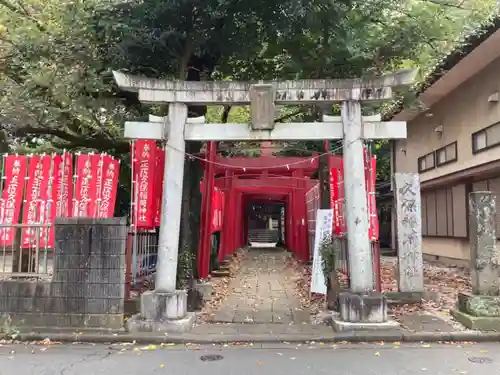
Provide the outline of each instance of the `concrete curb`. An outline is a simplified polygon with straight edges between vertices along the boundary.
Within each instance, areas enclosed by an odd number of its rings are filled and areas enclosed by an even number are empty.
[[[179,344],[202,344],[247,343],[301,343],[314,341],[319,342],[347,342],[351,343],[388,342],[500,342],[500,332],[420,332],[416,333],[404,332],[395,332],[359,331],[357,332],[341,332],[326,336],[318,336],[303,334],[235,334],[225,335],[221,334],[201,335],[195,335],[190,333],[161,335],[156,333],[131,334],[123,333],[83,333],[79,334],[73,333],[46,333],[42,332],[22,333],[17,336],[15,340],[24,341],[42,341],[48,339],[54,342],[63,342],[67,343],[82,342],[105,344],[121,343],[154,344],[170,343]],[[12,339],[6,335],[3,335],[3,339]]]

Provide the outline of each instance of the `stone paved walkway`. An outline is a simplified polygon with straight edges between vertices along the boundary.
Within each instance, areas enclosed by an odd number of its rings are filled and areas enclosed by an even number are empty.
[[[299,301],[294,295],[294,287],[290,272],[285,265],[285,261],[289,254],[282,249],[274,248],[252,248],[243,262],[240,273],[232,281],[229,287],[229,296],[222,304],[218,312],[211,318],[211,322],[232,323],[289,324],[310,324],[310,316],[308,312],[301,309]]]

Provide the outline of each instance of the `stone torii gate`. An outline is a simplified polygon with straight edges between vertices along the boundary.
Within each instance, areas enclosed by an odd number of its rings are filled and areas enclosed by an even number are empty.
[[[369,224],[364,173],[363,139],[395,139],[406,138],[406,123],[401,121],[383,122],[372,117],[362,117],[361,102],[375,102],[393,99],[393,89],[411,85],[417,73],[415,69],[369,79],[274,81],[254,83],[240,82],[202,82],[170,81],[134,76],[114,71],[115,80],[120,88],[127,91],[138,92],[139,100],[146,103],[169,103],[168,116],[161,122],[126,122],[125,127],[125,137],[136,139],[151,139],[166,140],[166,150],[162,207],[162,218],[159,236],[157,273],[154,291],[142,294],[140,319],[130,320],[129,329],[161,331],[182,331],[192,328],[193,316],[187,313],[187,297],[185,291],[176,290],[176,274],[177,268],[184,166],[185,141],[237,141],[254,140],[270,141],[343,139],[343,156],[346,167],[345,178],[346,220],[352,297],[345,301],[346,306],[364,303],[385,310],[384,297],[371,295],[373,288],[372,256],[368,230]],[[328,104],[341,103],[341,117],[325,116],[323,122],[303,123],[275,123],[276,105],[307,104]],[[205,124],[204,118],[188,119],[187,105],[251,105],[251,124]]]

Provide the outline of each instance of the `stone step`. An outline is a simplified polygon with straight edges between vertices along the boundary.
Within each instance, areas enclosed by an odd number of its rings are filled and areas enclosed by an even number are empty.
[[[214,277],[226,277],[230,276],[230,271],[228,270],[214,270],[211,272],[211,276]]]

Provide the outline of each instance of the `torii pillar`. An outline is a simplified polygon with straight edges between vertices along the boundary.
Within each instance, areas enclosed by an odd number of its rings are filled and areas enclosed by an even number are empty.
[[[186,292],[175,290],[179,239],[185,141],[273,141],[343,139],[345,164],[349,166],[345,174],[346,215],[348,235],[349,263],[352,289],[350,293],[341,294],[341,321],[335,326],[339,329],[364,328],[371,324],[379,325],[387,323],[387,306],[384,296],[373,294],[372,254],[368,231],[369,223],[364,172],[363,140],[406,138],[406,122],[387,122],[374,121],[361,115],[361,102],[392,100],[392,89],[413,83],[417,71],[401,72],[370,79],[284,81],[280,82],[273,81],[256,84],[237,82],[200,82],[168,81],[136,77],[114,71],[115,79],[119,87],[125,90],[138,92],[140,101],[151,103],[169,103],[169,113],[164,124],[127,122],[125,126],[125,137],[137,139],[166,139],[165,175],[155,291],[142,295],[140,319],[130,319],[129,329],[164,331],[184,331],[192,327],[193,317],[187,313]],[[195,121],[187,118],[187,105],[251,105],[251,124],[205,124],[203,119]],[[274,123],[275,105],[308,104],[319,105],[341,103],[341,117],[326,117],[323,122],[305,123]]]

